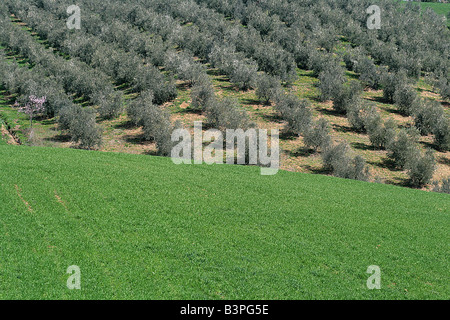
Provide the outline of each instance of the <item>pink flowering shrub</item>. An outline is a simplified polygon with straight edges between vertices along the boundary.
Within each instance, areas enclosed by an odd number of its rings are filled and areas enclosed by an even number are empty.
[[[45,107],[44,105],[46,101],[46,96],[39,98],[33,95],[30,96],[29,97],[29,101],[27,102],[25,106],[21,107],[20,106],[18,102],[16,102],[14,106],[18,108],[18,112],[20,112],[24,113],[28,115],[30,119],[30,125],[32,128],[32,124],[33,116],[37,114],[41,114],[45,111]]]

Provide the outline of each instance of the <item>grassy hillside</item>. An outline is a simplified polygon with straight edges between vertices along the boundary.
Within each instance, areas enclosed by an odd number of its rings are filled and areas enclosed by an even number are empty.
[[[275,176],[260,176],[258,168],[237,166],[175,166],[168,158],[62,149],[0,145],[0,299],[26,298],[31,299],[129,299],[318,299],[449,299],[448,274],[448,250],[449,196],[386,185],[343,180],[326,176],[281,172]],[[368,265],[379,265],[382,273],[382,289],[370,291],[366,286]],[[77,264],[81,269],[82,290],[68,290],[66,268]]]
[[[432,8],[436,13],[446,15],[450,12],[450,4],[446,3],[436,3],[426,2],[422,2],[419,4],[423,7],[421,8]]]
[[[446,16],[449,14],[450,10],[450,3],[435,3],[425,2],[421,2],[420,4],[423,9],[429,8],[433,9],[436,13],[441,14]],[[447,23],[450,28],[450,20],[448,20]]]

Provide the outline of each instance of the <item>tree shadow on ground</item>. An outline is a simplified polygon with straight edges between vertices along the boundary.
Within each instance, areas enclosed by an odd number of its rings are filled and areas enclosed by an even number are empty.
[[[185,115],[189,114],[202,115],[203,112],[202,109],[198,108],[193,108],[189,106],[190,107],[185,108],[181,108],[175,112],[176,114]]]
[[[381,162],[377,162],[369,161],[367,163],[371,164],[371,165],[386,169],[387,169],[394,172],[399,172],[404,170],[399,168],[396,165],[394,160],[387,158],[383,158]]]
[[[290,157],[291,156],[298,157],[308,157],[316,153],[317,152],[312,149],[307,147],[301,147],[297,149],[297,150],[289,152]]]
[[[352,127],[335,124],[332,124],[333,129],[338,132],[347,133],[355,133],[359,134],[362,133],[356,130]]]
[[[207,74],[213,76],[220,76],[224,74],[221,74],[219,70],[215,68],[211,68],[207,69]]]
[[[410,183],[409,179],[405,178],[395,178],[391,179],[387,179],[383,182],[386,184],[398,186],[404,187],[408,187],[410,188],[412,187]]]
[[[143,153],[146,155],[153,156],[157,156],[159,155],[157,151],[155,150],[149,150]]]
[[[355,142],[351,143],[351,145],[353,148],[366,151],[371,150],[378,150],[375,148],[371,145],[366,144],[359,142]]]
[[[368,100],[384,104],[391,104],[390,102],[386,100],[383,96],[376,96],[372,97]]]
[[[176,84],[176,88],[181,91],[187,91],[192,88],[192,85],[188,82],[184,82]]]
[[[272,113],[274,114],[263,114],[262,117],[265,120],[271,122],[279,123],[283,123],[284,121],[280,115],[276,113]]]
[[[342,118],[346,118],[345,114],[343,114],[333,109],[321,108],[317,109],[316,110],[323,114],[330,116],[333,116]]]
[[[128,121],[123,122],[113,125],[113,128],[118,129],[131,129],[139,127],[135,125],[135,123],[130,120],[126,120]]]
[[[257,99],[248,98],[245,98],[241,99],[242,104],[249,105],[261,105],[265,107],[266,107],[270,106],[270,102],[269,104],[266,104],[262,102]]]
[[[405,118],[408,118],[408,116],[407,116],[402,113],[392,105],[388,106],[390,107],[385,108],[385,112],[386,111],[392,114],[398,115]]]
[[[442,156],[438,158],[437,161],[439,163],[445,165],[450,166],[450,159],[444,156]]]
[[[279,137],[280,139],[285,140],[296,140],[294,139],[298,138],[298,134],[293,133],[292,131],[286,130],[281,130]]]
[[[42,125],[52,125],[56,124],[56,119],[54,118],[48,118],[44,116],[42,117],[38,117],[34,120],[40,121]]]
[[[439,149],[437,145],[436,144],[425,141],[420,141],[419,144],[420,144],[424,147],[428,149],[432,149],[438,151],[439,151]]]
[[[60,143],[67,143],[71,141],[71,136],[68,134],[61,134],[51,137],[44,138],[45,141],[48,141]]]
[[[143,145],[148,142],[150,142],[150,141],[145,139],[143,132],[142,134],[134,135],[124,135],[123,138],[126,142],[139,145]]]
[[[17,96],[12,94],[10,94],[4,90],[4,92],[0,92],[1,95],[2,93],[4,98],[2,103],[0,105],[10,106],[15,104]]]
[[[303,167],[314,174],[327,175],[331,175],[332,171],[328,169],[323,167],[317,168],[313,167],[309,165],[308,165],[303,166]]]

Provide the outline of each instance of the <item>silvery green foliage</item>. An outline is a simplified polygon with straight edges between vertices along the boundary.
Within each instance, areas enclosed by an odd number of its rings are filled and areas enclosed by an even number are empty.
[[[196,25],[189,28],[176,28],[177,33],[174,34],[172,40],[174,42],[182,49],[191,52],[195,55],[203,58],[207,56],[210,50],[211,46],[214,41],[213,36],[207,33],[206,34]]]
[[[195,61],[193,56],[185,52],[179,53],[171,50],[166,53],[165,58],[165,62],[166,70],[170,71],[177,75],[179,80],[187,81],[191,85],[192,85],[206,75],[206,66]]]
[[[81,97],[92,99],[96,93],[101,92],[112,94],[115,90],[106,76],[101,72],[94,70],[84,63],[76,59],[67,60],[60,56],[55,55],[51,52],[42,46],[26,31],[21,29],[18,25],[10,23],[9,19],[0,19],[0,24],[5,32],[0,34],[0,42],[7,46],[12,50],[28,58],[29,62],[36,68],[41,71],[41,77],[50,77],[62,85],[65,92],[69,94],[74,93]]]
[[[441,183],[440,185],[438,181],[434,181],[433,183],[434,187],[433,190],[434,192],[450,194],[450,177],[446,177],[448,178],[443,179],[442,184]]]
[[[435,144],[440,151],[449,151],[450,149],[450,121],[447,117],[442,117],[437,120],[437,121],[433,127],[434,141]]]
[[[409,182],[412,186],[417,187],[422,187],[430,183],[433,177],[433,174],[436,168],[436,161],[433,150],[428,149],[424,154],[417,152],[413,157],[409,158],[407,163],[405,167],[406,167],[409,178]]]
[[[441,75],[437,83],[437,87],[443,99],[450,99],[450,81],[445,77]]]
[[[428,99],[422,98],[416,100],[414,104],[414,117],[415,127],[419,130],[422,135],[428,135],[432,133],[435,126],[439,119],[445,118],[444,108],[442,106],[439,102],[430,100]]]
[[[146,108],[153,108],[153,103],[154,97],[152,91],[144,91],[135,99],[129,102],[129,104],[127,108],[127,112],[128,116],[133,123],[138,126],[143,126],[143,113]]]
[[[365,9],[373,4],[369,1],[349,0],[342,0],[331,2],[301,2],[297,1],[290,6],[284,1],[275,2],[267,1],[262,4],[268,11],[277,13],[283,21],[288,21],[292,24],[296,23],[305,27],[312,24],[306,12],[317,12],[324,24],[332,24],[341,30],[336,34],[343,34],[349,41],[357,46],[362,46],[379,62],[389,65],[392,70],[406,68],[413,73],[417,73],[417,66],[422,65],[426,70],[439,69],[448,64],[445,60],[445,54],[448,32],[444,22],[433,12],[429,11],[424,14],[419,10],[417,6],[409,5],[402,11],[395,10],[396,3],[385,1],[378,2],[384,12],[383,17],[382,28],[376,32],[367,29],[365,25],[366,20]],[[380,43],[388,43],[392,37],[398,40],[388,47]],[[296,16],[303,16],[300,24]],[[394,52],[402,53],[396,56]],[[437,57],[432,60],[428,57]]]
[[[252,27],[259,31],[262,37],[265,37],[273,33],[281,28],[282,23],[276,16],[271,16],[260,7],[255,4],[251,3],[246,9],[246,13],[243,17],[245,25]]]
[[[344,70],[339,66],[335,65],[320,72],[319,77],[320,82],[318,86],[320,90],[320,97],[321,101],[324,101],[332,99],[337,99],[338,97],[344,90],[343,84],[345,83],[345,79]]]
[[[311,126],[312,120],[311,104],[308,100],[302,99],[301,101],[293,92],[288,94],[283,94],[277,97],[277,101],[275,103],[275,108],[279,113],[283,120],[285,120],[287,123],[285,130],[294,134],[303,135],[309,128]]]
[[[124,50],[126,41],[128,35],[136,40],[136,33],[124,34],[124,27],[117,22],[111,26],[103,22],[95,15],[87,10],[82,10],[87,22],[85,28],[74,33],[63,26],[63,21],[55,19],[61,14],[62,4],[55,10],[55,14],[23,4],[22,9],[16,9],[15,13],[31,26],[38,34],[48,39],[50,43],[63,52],[73,57],[77,57],[82,61],[104,73],[119,83],[127,83],[137,91],[152,89],[155,94],[155,102],[163,103],[174,98],[176,94],[175,86],[155,67],[148,63],[143,65],[142,58],[133,50]],[[111,97],[108,103],[115,104],[118,99]],[[106,40],[117,40],[113,43],[104,41]],[[29,12],[38,12],[30,16]],[[52,37],[53,33],[57,33],[57,37]],[[93,20],[97,24],[91,25]]]
[[[384,72],[382,76],[381,81],[383,88],[383,97],[386,101],[390,103],[394,103],[396,98],[401,102],[407,103],[411,101],[410,98],[412,94],[410,89],[406,89],[405,98],[401,95],[396,97],[396,92],[405,88],[409,88],[410,84],[405,70],[401,70],[395,73]]]
[[[281,94],[282,88],[280,84],[280,80],[277,78],[266,74],[262,74],[257,77],[256,86],[256,95],[260,100],[266,104],[270,104],[268,102],[277,100],[277,97]]]
[[[336,73],[336,77],[340,78],[344,76],[344,69],[340,65],[340,61],[326,53],[321,51],[313,51],[309,57],[307,65],[308,69],[313,71],[313,76],[319,77],[322,72],[332,72]]]
[[[407,69],[416,74],[419,67],[430,72],[437,71],[448,72],[449,64],[445,55],[448,31],[442,19],[431,11],[420,14],[418,7],[407,5],[403,11],[396,10],[397,4],[386,0],[382,0],[377,3],[383,10],[383,21],[381,30],[368,30],[366,24],[367,16],[364,10],[372,4],[369,0],[340,0],[331,2],[317,1],[267,1],[259,2],[234,0],[214,1],[147,0],[141,4],[134,1],[106,1],[84,0],[83,3],[92,10],[116,20],[121,19],[161,36],[163,40],[167,40],[178,30],[183,30],[193,44],[200,39],[208,39],[206,47],[210,46],[211,41],[226,41],[257,61],[259,57],[253,56],[259,46],[269,39],[280,44],[285,52],[299,59],[301,50],[316,37],[319,41],[314,47],[328,49],[338,42],[338,38],[333,39],[333,35],[339,34],[355,45],[364,47],[377,63],[388,65],[391,70]],[[229,17],[248,27],[232,33],[233,24],[225,21],[224,17]],[[175,19],[183,22],[194,22],[193,26],[184,29]],[[226,34],[233,34],[233,37],[222,38]]]
[[[99,103],[99,107],[97,110],[101,118],[110,119],[115,118],[121,114],[123,110],[123,99],[122,95],[117,93],[113,93],[113,94],[109,96],[105,96],[101,95],[101,96],[94,99]]]
[[[345,51],[342,55],[343,62],[344,62],[347,69],[352,71],[356,71],[360,57],[364,57],[365,55],[362,51],[361,47],[352,48],[351,46],[345,46]]]
[[[355,71],[360,74],[359,80],[367,86],[373,89],[378,89],[380,85],[380,73],[378,69],[373,60],[366,56],[360,56],[355,67]]]
[[[358,132],[366,132],[366,119],[370,112],[371,112],[373,107],[372,107],[360,99],[357,101],[361,103],[355,103],[348,106],[346,111],[348,120],[353,129]]]
[[[69,104],[64,106],[58,111],[58,118],[57,116],[58,125],[59,129],[65,131],[69,131],[71,125],[74,121],[81,109],[81,107],[77,105],[73,104]]]
[[[257,76],[258,66],[254,61],[247,59],[241,54],[236,52],[234,48],[220,45],[215,45],[212,49],[208,57],[211,64],[230,77],[230,81],[238,86],[240,90],[245,90],[249,89],[255,85],[256,78]]]
[[[130,102],[127,108],[127,113],[132,122],[136,125],[142,127],[143,133],[143,138],[146,140],[154,140],[157,146],[158,154],[162,156],[169,156],[173,145],[171,138],[171,134],[174,128],[171,123],[169,111],[153,103],[154,98],[152,91],[146,91],[141,93],[139,97]]]
[[[241,129],[245,130],[251,126],[250,121],[247,113],[241,107],[236,99],[226,97],[220,100],[215,99],[211,99],[206,106],[205,110],[207,118],[209,125],[222,131],[224,131],[227,129]]]
[[[53,78],[41,78],[42,71],[37,67],[32,69],[22,68],[14,61],[11,63],[7,61],[3,51],[0,49],[0,83],[11,93],[18,95],[17,100],[21,105],[25,104],[30,95],[42,95],[46,96],[46,101],[44,113],[46,116],[51,117],[63,106],[71,103],[71,98],[64,92],[64,88]]]
[[[171,136],[173,129],[170,120],[170,115],[167,110],[163,109],[161,106],[153,105],[148,105],[150,106],[145,106],[142,112],[142,123],[144,134],[144,139],[149,140],[155,140],[158,152],[158,155],[165,156],[169,156],[173,146],[173,142],[171,140]]]
[[[413,106],[414,114],[414,123],[416,127],[422,135],[434,134],[434,143],[437,149],[441,151],[446,151],[450,150],[450,122],[445,112],[443,107],[439,102],[426,99],[416,99]]]
[[[359,83],[355,81],[352,81],[344,85],[342,84],[336,84],[336,87],[329,87],[330,92],[329,93],[333,102],[333,108],[339,113],[346,114],[348,110],[352,107],[356,108],[360,108],[362,104],[361,93],[362,93],[362,89]]]
[[[291,54],[288,53],[273,45],[261,45],[257,50],[254,55],[260,69],[270,75],[278,77],[284,81],[290,83],[294,81],[297,76],[296,69],[297,66],[294,59]]]
[[[369,108],[364,116],[364,127],[369,136],[370,141],[374,147],[378,148],[385,149],[395,136],[395,132],[396,126],[395,122],[391,119],[385,122],[384,123],[380,115],[375,108]]]
[[[135,3],[123,4],[114,3],[115,10],[109,10],[113,17],[125,20],[127,16],[132,23],[151,32],[161,33],[156,26],[158,19],[163,19],[168,16],[187,22],[193,22],[194,26],[182,27],[172,20],[172,34],[165,36],[177,44],[180,48],[190,51],[199,57],[205,59],[215,44],[225,42],[236,48],[248,58],[253,58],[258,62],[260,70],[284,75],[288,76],[293,74],[292,65],[285,61],[293,61],[291,54],[280,48],[272,47],[269,43],[265,43],[257,33],[253,27],[247,29],[237,28],[232,24],[226,23],[222,16],[216,12],[200,7],[192,1],[180,5],[179,1],[157,2],[149,1],[147,6],[140,6]],[[88,0],[90,8],[100,13],[102,7]],[[150,17],[145,19],[141,16]]]
[[[215,95],[213,86],[212,86],[211,82],[207,80],[196,83],[193,87],[191,91],[191,107],[195,110],[205,110],[206,106],[207,106],[215,99]]]
[[[418,157],[419,150],[418,149],[417,144],[414,138],[408,134],[408,132],[403,128],[396,136],[387,146],[388,153],[388,157],[394,161],[396,168],[404,169],[409,161]]]
[[[361,156],[352,157],[350,154],[351,148],[345,143],[341,143],[336,145],[331,146],[331,145],[324,150],[321,155],[323,163],[325,169],[330,170],[334,176],[342,178],[358,180],[367,181],[369,180],[370,176],[369,170],[365,161]]]
[[[240,90],[247,90],[253,88],[255,84],[258,68],[258,66],[254,63],[250,63],[240,60],[236,60],[238,61],[233,61],[233,71],[230,77],[230,81],[236,84]]]
[[[312,148],[316,151],[320,148],[323,150],[327,149],[331,143],[331,138],[330,131],[331,131],[329,123],[323,118],[320,118],[315,124],[315,125],[307,129],[304,135],[303,141],[306,146]]]
[[[413,114],[414,110],[414,102],[418,97],[416,90],[410,85],[407,84],[402,86],[398,86],[395,90],[393,98],[394,102],[398,107],[399,112],[404,115],[409,116]]]
[[[58,122],[61,130],[67,130],[73,142],[78,143],[80,148],[89,149],[89,150],[99,148],[102,142],[100,127],[96,123],[95,114],[95,110],[88,108],[82,108],[77,105],[69,105],[69,106],[62,108],[59,112]]]

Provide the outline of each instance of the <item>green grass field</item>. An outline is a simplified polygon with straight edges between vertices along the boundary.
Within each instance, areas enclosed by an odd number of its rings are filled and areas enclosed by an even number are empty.
[[[167,158],[61,149],[18,146],[0,146],[0,299],[449,299],[448,231],[450,205],[449,196],[386,185],[345,180],[324,176],[279,171],[276,176],[260,176],[259,168],[238,166],[175,165]],[[378,265],[381,269],[381,290],[369,290],[366,286],[368,265]],[[81,290],[68,290],[66,268],[74,264],[81,268]]]
[[[450,3],[437,3],[425,2],[421,2],[420,4],[423,9],[429,8],[433,9],[436,13],[441,14],[447,16],[450,11]],[[449,20],[448,18],[447,23],[450,28],[450,19]]]

